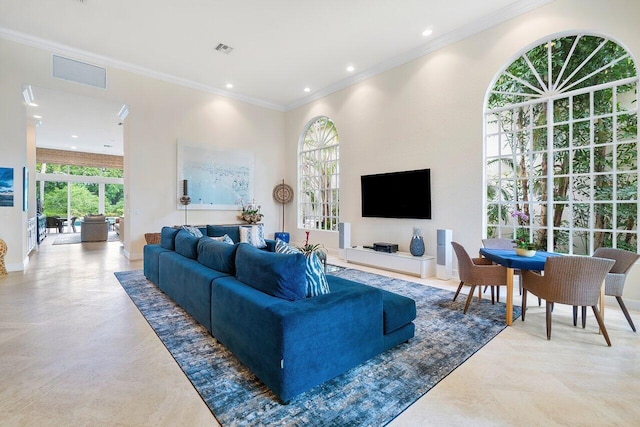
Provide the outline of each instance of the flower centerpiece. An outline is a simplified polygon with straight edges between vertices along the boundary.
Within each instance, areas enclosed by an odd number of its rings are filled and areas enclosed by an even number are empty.
[[[518,255],[530,257],[534,256],[536,252],[536,245],[529,241],[528,231],[524,228],[519,228],[516,233],[516,238],[513,242],[515,243],[515,250]],[[529,216],[523,212],[517,210],[513,212],[512,211],[511,216],[516,219],[518,223],[521,227],[524,226],[529,219]]]
[[[241,204],[242,208],[242,212],[238,216],[238,218],[247,222],[251,224],[258,224],[262,219],[264,215],[260,212],[261,206],[256,204],[255,199],[245,204],[244,199],[239,199],[239,203]]]

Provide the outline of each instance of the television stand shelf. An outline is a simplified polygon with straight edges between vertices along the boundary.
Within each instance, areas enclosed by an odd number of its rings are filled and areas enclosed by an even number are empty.
[[[406,252],[401,252],[389,253],[376,251],[372,249],[356,246],[358,247],[345,248],[345,261],[347,262],[366,265],[382,269],[417,275],[424,278],[435,276],[436,262],[434,256],[426,256],[418,257]]]

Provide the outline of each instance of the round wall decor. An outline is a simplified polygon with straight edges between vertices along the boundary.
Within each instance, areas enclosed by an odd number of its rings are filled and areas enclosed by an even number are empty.
[[[291,202],[293,198],[293,191],[292,187],[287,184],[283,183],[279,184],[274,188],[273,192],[273,196],[274,200],[283,205],[287,204]]]

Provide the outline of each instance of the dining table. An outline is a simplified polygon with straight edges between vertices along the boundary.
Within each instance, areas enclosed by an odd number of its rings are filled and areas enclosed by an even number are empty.
[[[552,252],[538,251],[532,256],[523,256],[517,255],[514,249],[496,249],[480,248],[480,255],[490,260],[495,263],[506,267],[506,283],[507,287],[506,310],[506,322],[507,326],[511,326],[513,321],[513,289],[514,273],[515,269],[522,270],[543,271],[547,258],[555,256],[563,256],[560,254]],[[604,301],[603,296],[600,301]]]

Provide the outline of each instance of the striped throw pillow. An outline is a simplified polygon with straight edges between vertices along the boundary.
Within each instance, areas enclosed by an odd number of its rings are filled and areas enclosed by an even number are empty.
[[[240,242],[244,242],[261,249],[267,247],[264,237],[263,224],[257,224],[259,225],[244,226],[240,226],[239,230],[240,234]]]
[[[311,253],[306,256],[306,264],[305,268],[306,282],[306,298],[330,293],[330,291],[322,263],[316,253]],[[299,249],[291,246],[277,238],[275,248],[276,252],[288,254],[295,253],[302,253]]]

